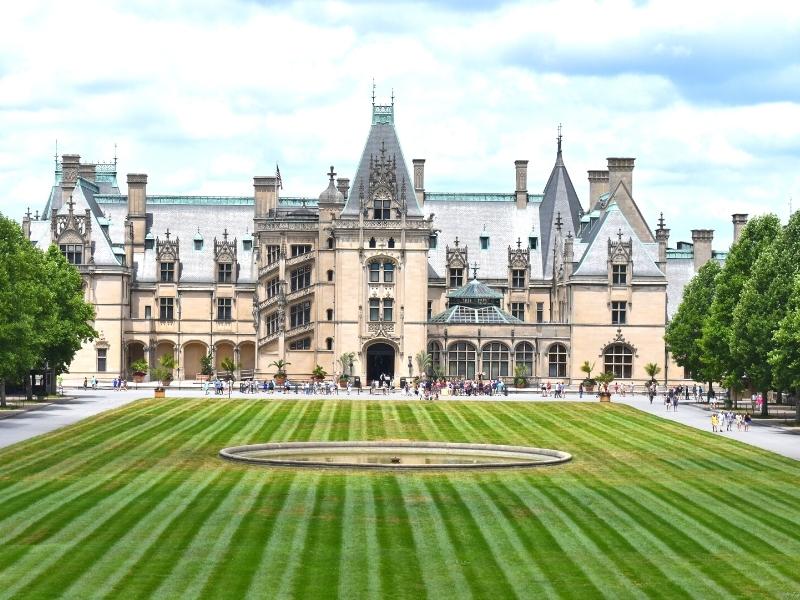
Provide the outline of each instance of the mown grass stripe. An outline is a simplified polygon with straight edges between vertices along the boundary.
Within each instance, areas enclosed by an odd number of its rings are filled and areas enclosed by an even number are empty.
[[[336,404],[334,401],[320,400],[320,410],[317,414],[316,420],[310,432],[308,439],[315,441],[327,440],[331,429],[333,425],[333,420],[336,408]]]
[[[382,440],[387,438],[386,428],[383,422],[383,415],[380,401],[369,400],[365,402],[365,408],[366,412],[364,420],[365,420],[367,437],[368,440]]]
[[[366,598],[379,599],[381,586],[379,568],[377,563],[380,553],[375,525],[377,521],[375,510],[375,502],[372,493],[371,476],[363,474],[347,474],[344,483],[345,501],[340,522],[344,525],[339,553],[339,574],[338,598]]]
[[[259,567],[255,573],[246,594],[247,599],[259,599],[267,595],[277,598],[286,593],[288,588],[281,589],[284,584],[288,586],[290,578],[298,567],[299,554],[305,541],[310,513],[315,502],[320,476],[318,472],[299,473],[292,484],[289,498],[278,516],[276,525],[264,547]]]
[[[14,586],[5,590],[11,597],[35,580],[46,581],[50,573],[57,572],[63,580],[65,572],[65,562],[71,561],[83,552],[103,552],[105,548],[83,543],[103,527],[112,524],[129,522],[127,515],[131,513],[128,508],[133,502],[139,502],[138,506],[157,504],[167,491],[149,496],[150,491],[161,485],[172,476],[183,475],[178,471],[165,469],[154,476],[150,470],[130,480],[128,484],[108,496],[95,499],[96,503],[77,514],[73,513],[71,517],[60,512],[59,517],[66,518],[66,525],[60,528],[56,534],[49,537],[47,545],[37,545],[20,560],[14,562],[12,567],[3,573],[18,578]],[[202,412],[198,417],[199,428],[177,449],[185,448],[194,450],[206,440],[213,439],[220,430],[224,430],[227,420],[222,420],[209,427],[204,424]],[[68,549],[77,544],[80,552],[69,552],[69,559],[65,558]],[[159,464],[168,465],[172,460],[168,457],[160,459]],[[64,581],[59,581],[55,588],[63,589]],[[49,569],[57,562],[59,566],[56,572]],[[243,409],[233,411],[234,419]],[[53,547],[58,547],[62,551],[52,552]]]
[[[329,400],[335,404],[336,409],[333,416],[332,422],[327,435],[327,439],[331,441],[342,441],[350,439],[350,429],[352,421],[351,415],[352,411],[352,401],[338,400]]]

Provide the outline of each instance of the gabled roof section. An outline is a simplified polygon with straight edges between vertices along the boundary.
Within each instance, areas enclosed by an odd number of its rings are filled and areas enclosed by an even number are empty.
[[[661,277],[665,276],[656,264],[657,256],[657,244],[646,244],[641,241],[623,213],[615,203],[611,203],[604,211],[590,238],[584,240],[586,248],[574,273],[575,276],[597,276],[604,277],[608,275],[609,245],[609,240],[615,241],[620,238],[624,241],[631,240],[632,246],[633,276],[638,277]]]
[[[616,187],[611,191],[608,200],[609,203],[614,202],[624,214],[636,233],[637,236],[642,242],[649,243],[655,242],[655,239],[641,212],[633,198],[631,193],[624,181],[620,180]]]
[[[408,171],[394,125],[394,103],[384,106],[373,104],[372,124],[369,133],[358,167],[352,182],[352,187],[342,214],[352,216],[358,215],[360,208],[360,195],[362,187],[366,196],[370,177],[370,162],[372,158],[376,159],[384,153],[385,157],[395,162],[395,176],[398,190],[404,190],[407,215],[421,217],[422,213],[417,203],[413,184]]]
[[[556,161],[544,191],[544,197],[540,205],[540,222],[542,241],[543,276],[547,278],[551,276],[553,271],[553,249],[557,239],[556,222],[560,215],[562,235],[572,232],[574,236],[578,232],[582,208],[562,158],[561,137],[559,136],[557,156]]]

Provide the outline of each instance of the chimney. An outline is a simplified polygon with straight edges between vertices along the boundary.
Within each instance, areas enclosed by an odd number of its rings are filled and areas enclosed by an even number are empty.
[[[620,181],[624,182],[632,198],[633,197],[632,180],[632,174],[635,158],[617,158],[607,157],[608,173],[608,190],[613,193]]]
[[[254,192],[255,218],[266,218],[276,210],[278,202],[278,178],[275,176],[254,176]]]
[[[741,233],[742,228],[747,224],[748,214],[743,214],[732,214],[732,220],[734,228],[733,239],[733,243],[735,243],[739,240]]]
[[[349,178],[337,178],[337,188],[339,192],[343,195],[345,201],[347,200],[349,192],[350,182]]]
[[[78,175],[85,180],[95,183],[96,179],[96,165],[92,163],[81,163],[78,168]]]
[[[424,169],[425,159],[413,159],[414,187],[417,203],[421,208],[424,204]]]
[[[589,190],[589,205],[591,211],[601,195],[607,193],[609,190],[609,170],[588,170]]]
[[[713,230],[702,229],[700,230],[691,230],[692,236],[694,256],[694,268],[696,273],[706,262],[712,259],[712,252]]]
[[[568,279],[572,275],[574,266],[574,249],[573,245],[574,239],[572,232],[569,232],[564,241],[564,280]]]
[[[527,205],[528,198],[527,191],[527,168],[528,160],[515,160],[516,182],[515,194],[516,198],[516,207],[519,209],[524,209]]]
[[[31,215],[29,207],[23,217],[22,224],[23,232],[26,238],[26,239],[30,239],[31,235]]]
[[[61,191],[62,189],[61,202],[56,206],[51,207],[57,209],[68,202],[73,193],[76,186],[80,161],[80,156],[76,154],[63,154],[62,160]]]
[[[127,195],[128,217],[133,226],[133,246],[143,251],[146,232],[146,193],[147,175],[142,173],[129,173],[127,176]]]

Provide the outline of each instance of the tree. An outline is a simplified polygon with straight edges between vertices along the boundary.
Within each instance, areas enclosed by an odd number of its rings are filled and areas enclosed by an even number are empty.
[[[591,376],[592,372],[595,367],[595,363],[591,363],[586,359],[580,367],[581,371],[586,374],[586,379],[582,382],[587,386],[595,386],[595,380]]]
[[[351,374],[350,371],[352,369],[353,363],[357,360],[355,352],[346,352],[342,354],[338,359],[341,369],[340,380],[348,380]]]
[[[174,356],[172,353],[168,353],[161,356],[158,362],[158,366],[151,370],[151,379],[159,381],[164,385],[169,385],[173,376],[173,371],[176,366],[176,361]]]
[[[785,315],[798,269],[796,258],[800,253],[800,213],[794,213],[787,224],[772,241],[769,245],[765,246],[753,265],[752,271],[734,311],[730,339],[730,350],[733,369],[741,377],[746,375],[752,389],[760,391],[765,400],[762,404],[762,416],[768,416],[767,394],[770,389],[776,387],[773,382],[773,369],[768,361],[770,352],[773,348],[773,337]]]
[[[213,357],[210,351],[209,353],[200,358],[201,372],[202,375],[211,376],[213,373],[213,367],[212,365]]]
[[[424,350],[420,350],[415,356],[416,361],[420,376],[425,376],[429,371],[431,367],[432,363],[432,358],[430,354]]]
[[[709,360],[702,344],[703,331],[710,314],[710,308],[715,296],[716,282],[721,269],[718,263],[712,260],[703,265],[695,276],[685,287],[682,301],[672,319],[667,326],[664,338],[676,363],[689,371],[696,380],[708,382],[710,388],[711,382],[720,380],[722,374],[721,370],[715,370],[717,363]],[[656,373],[649,376],[654,380]]]
[[[651,378],[651,382],[655,382],[655,377],[662,371],[659,365],[655,363],[647,363],[644,365],[644,369],[647,375]]]
[[[793,282],[792,294],[787,305],[787,311],[773,335],[774,348],[770,351],[768,359],[772,370],[774,382],[779,389],[786,389],[794,391],[796,411],[796,419],[800,422],[800,275],[795,275]]]
[[[228,373],[228,379],[232,380],[234,373],[237,369],[237,365],[231,357],[226,357],[222,359],[220,364],[221,368]]]
[[[731,248],[724,265],[715,280],[714,298],[710,308],[708,317],[704,323],[701,344],[703,351],[703,359],[710,372],[716,375],[730,387],[739,387],[743,373],[733,362],[730,351],[731,331],[734,311],[752,271],[754,263],[763,250],[773,242],[780,232],[780,221],[773,213],[751,219],[742,230],[740,238]]]
[[[64,260],[53,246],[46,254],[34,247],[26,238],[18,224],[0,215],[0,406],[5,406],[5,389],[7,381],[17,381],[29,374],[31,369],[44,366],[46,362],[59,373],[64,371],[83,341],[93,339],[96,334],[88,323],[94,316],[92,307],[83,301],[80,274]]]

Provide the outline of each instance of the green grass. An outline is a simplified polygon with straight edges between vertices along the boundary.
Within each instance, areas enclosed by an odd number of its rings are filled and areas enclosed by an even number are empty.
[[[547,403],[192,400],[145,400],[0,452],[0,598],[174,598],[178,597],[283,598],[598,598],[800,598],[800,463],[707,433],[693,430],[617,405]],[[413,439],[518,444],[564,449],[575,456],[570,464],[533,470],[468,473],[365,473],[264,469],[220,461],[216,451],[226,446],[269,440]]]

